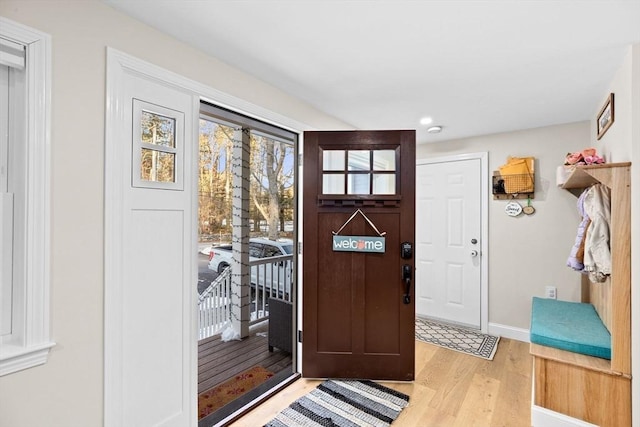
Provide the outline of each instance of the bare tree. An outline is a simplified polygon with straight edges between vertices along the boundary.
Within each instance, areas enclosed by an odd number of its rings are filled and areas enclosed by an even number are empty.
[[[293,149],[292,145],[260,135],[251,134],[251,163],[250,167],[251,203],[249,215],[254,223],[253,232],[261,233],[261,224],[267,223],[268,237],[276,240],[284,230],[285,222],[292,219],[293,181]],[[232,155],[235,129],[210,120],[201,120],[200,125],[199,152],[199,230],[201,235],[210,235],[218,233],[229,234],[231,230],[232,181]]]
[[[290,185],[292,171],[287,174],[283,173],[284,162],[288,155],[292,155],[292,147],[277,140],[260,136],[254,138],[252,146],[252,163],[251,172],[253,184],[252,198],[256,208],[267,221],[268,238],[275,240],[280,236],[281,209],[281,194],[283,189]],[[264,193],[265,197],[261,197]]]

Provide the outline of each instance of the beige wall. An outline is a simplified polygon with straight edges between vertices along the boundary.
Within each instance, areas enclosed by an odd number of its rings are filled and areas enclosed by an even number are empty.
[[[598,153],[603,153],[607,162],[623,162],[631,160],[632,140],[631,136],[633,119],[632,98],[632,64],[633,58],[631,46],[627,55],[615,75],[607,90],[602,96],[602,101],[600,105],[594,106],[593,118],[591,121],[591,134],[592,146],[598,149]],[[597,140],[596,120],[595,120],[609,93],[614,93],[614,122],[600,140]]]
[[[0,15],[52,35],[52,178],[51,299],[52,339],[56,342],[47,364],[0,378],[0,426],[13,427],[49,426],[54,427],[101,427],[103,418],[103,214],[104,138],[106,46],[110,46],[257,105],[314,128],[346,128],[346,124],[320,113],[309,106],[249,76],[143,25],[96,1],[61,1],[1,0]]]
[[[506,162],[507,156],[532,156],[536,157],[535,170],[535,198],[531,201],[537,212],[530,216],[509,217],[503,212],[507,201],[490,199],[489,207],[489,323],[528,329],[531,300],[532,296],[543,296],[546,284],[557,286],[558,298],[577,301],[580,297],[579,290],[580,276],[565,265],[568,255],[573,244],[580,219],[576,207],[576,197],[566,191],[556,187],[556,168],[563,163],[567,152],[576,151],[589,146],[589,121],[570,124],[421,145],[417,148],[418,159],[465,153],[485,151],[489,152],[489,167],[491,172]]]

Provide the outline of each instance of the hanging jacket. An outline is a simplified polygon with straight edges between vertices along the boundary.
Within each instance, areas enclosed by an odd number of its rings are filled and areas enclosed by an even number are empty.
[[[583,256],[579,257],[578,254],[584,246],[585,242],[585,234],[590,221],[589,217],[584,210],[584,199],[589,190],[590,189],[586,189],[580,195],[577,202],[577,209],[582,218],[582,220],[578,227],[577,235],[574,244],[571,249],[569,257],[566,265],[577,271],[583,271],[584,267],[583,260]]]
[[[605,281],[607,276],[611,274],[610,230],[611,212],[610,189],[602,184],[596,184],[589,188],[585,196],[583,205],[585,213],[592,219],[586,234],[584,250],[584,268],[592,282],[601,282]]]

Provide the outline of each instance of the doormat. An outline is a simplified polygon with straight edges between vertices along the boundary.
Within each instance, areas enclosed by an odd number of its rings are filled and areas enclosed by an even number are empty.
[[[416,324],[415,333],[416,339],[425,342],[474,356],[489,360],[493,360],[498,344],[500,338],[495,336],[483,334],[477,331],[458,326],[454,326],[420,318],[416,318]]]
[[[310,426],[352,426],[356,425],[389,426],[400,414],[403,409],[408,405],[409,396],[371,381],[347,380],[326,380],[313,390],[290,405],[264,426],[267,427]]]
[[[198,399],[198,410],[200,419],[216,411],[232,401],[258,386],[274,375],[272,372],[260,366],[255,366],[243,372],[228,380],[220,385],[199,394]]]

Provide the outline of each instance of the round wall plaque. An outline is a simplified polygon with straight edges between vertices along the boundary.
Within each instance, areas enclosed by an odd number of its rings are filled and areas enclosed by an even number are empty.
[[[505,210],[506,214],[513,217],[520,215],[522,212],[522,206],[518,203],[514,201],[511,201],[506,205]]]

